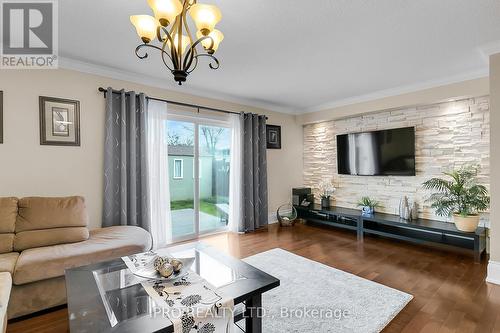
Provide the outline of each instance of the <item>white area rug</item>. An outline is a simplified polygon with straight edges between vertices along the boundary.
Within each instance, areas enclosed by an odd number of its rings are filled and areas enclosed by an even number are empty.
[[[278,332],[358,332],[362,333],[379,332],[400,312],[413,297],[408,294],[302,257],[278,248],[243,259],[247,263],[280,279],[280,286],[263,294],[263,306],[265,313],[263,320],[263,332],[269,333]]]

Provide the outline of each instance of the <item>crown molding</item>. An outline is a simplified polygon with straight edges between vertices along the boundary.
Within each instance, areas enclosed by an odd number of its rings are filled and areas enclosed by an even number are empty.
[[[489,76],[489,69],[487,66],[478,70],[440,79],[417,83],[395,88],[377,91],[372,93],[351,97],[322,104],[302,110],[302,114],[307,113],[311,113],[359,103],[372,101],[375,100],[419,91],[438,87],[461,82],[476,79],[487,77]]]
[[[490,43],[482,45],[477,49],[480,54],[484,63],[489,67],[489,57],[494,54],[499,53],[500,53],[500,41],[495,41]]]
[[[127,71],[113,67],[95,64],[66,57],[59,57],[59,68],[71,70],[110,78],[153,87],[159,88],[206,98],[215,99],[231,103],[263,109],[269,111],[295,115],[298,110],[275,105],[275,104],[258,101],[251,99],[236,97],[232,95],[216,92],[212,92],[183,85],[181,90],[178,86],[163,79],[130,71]]]
[[[269,111],[282,113],[292,115],[297,115],[322,111],[338,107],[381,99],[438,87],[470,80],[488,77],[489,73],[489,69],[487,65],[478,70],[440,79],[417,83],[395,88],[377,91],[372,93],[351,97],[330,102],[307,108],[299,109],[289,108],[251,99],[236,97],[232,95],[216,92],[212,92],[183,85],[182,90],[175,85],[163,79],[107,66],[90,63],[66,57],[59,57],[59,67],[62,68],[106,77],[173,91],[189,94],[200,97],[215,99],[231,103],[258,108]],[[485,55],[500,52],[500,43],[495,43],[481,48],[481,53]],[[484,60],[488,57],[484,55]]]

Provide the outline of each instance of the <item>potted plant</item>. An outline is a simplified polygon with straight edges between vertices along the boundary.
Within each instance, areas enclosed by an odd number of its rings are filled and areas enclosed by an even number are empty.
[[[333,186],[333,178],[331,179],[322,181],[319,185],[319,188],[321,192],[320,196],[321,198],[321,207],[324,209],[330,208],[330,203],[331,197],[337,189]]]
[[[377,201],[367,196],[363,196],[358,202],[358,207],[361,207],[362,213],[362,214],[367,215],[371,215],[375,212],[375,208],[377,208],[381,207],[380,203]]]
[[[438,216],[452,216],[457,229],[466,232],[474,232],[479,224],[480,213],[488,209],[490,201],[487,190],[485,186],[477,183],[478,166],[465,166],[460,169],[443,173],[448,177],[447,179],[437,178],[433,178],[423,183],[425,189],[437,191],[429,197],[428,201],[432,202],[431,207],[435,209]]]

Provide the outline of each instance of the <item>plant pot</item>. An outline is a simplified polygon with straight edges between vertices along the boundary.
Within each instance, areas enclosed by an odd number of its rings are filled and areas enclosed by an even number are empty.
[[[457,214],[453,214],[453,216],[454,222],[458,230],[466,232],[475,232],[478,226],[480,217],[479,215],[469,215],[466,217],[461,216],[463,215]]]
[[[374,213],[374,208],[369,206],[362,206],[362,207],[361,211],[363,215],[373,215]]]
[[[330,197],[322,197],[321,200],[321,206],[323,209],[327,209],[330,208]]]

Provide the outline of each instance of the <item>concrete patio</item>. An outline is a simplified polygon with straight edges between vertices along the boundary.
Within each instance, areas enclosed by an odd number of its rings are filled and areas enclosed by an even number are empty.
[[[191,208],[186,209],[173,210],[171,213],[172,218],[173,236],[175,238],[177,238],[191,234],[195,232],[194,224],[195,218],[195,211]],[[208,214],[200,211],[200,232],[203,232],[215,230],[222,228],[226,226],[226,221],[219,217]]]

